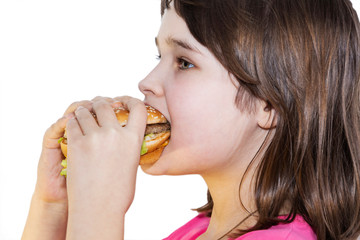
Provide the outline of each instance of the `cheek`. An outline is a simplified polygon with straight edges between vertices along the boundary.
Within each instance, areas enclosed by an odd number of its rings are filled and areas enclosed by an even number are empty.
[[[154,166],[153,171],[163,173],[194,173],[212,167],[218,167],[234,155],[243,141],[245,134],[243,129],[247,129],[249,123],[246,119],[235,106],[235,99],[237,90],[228,77],[227,71],[223,74],[219,73],[207,73],[207,75],[197,76],[190,79],[182,78],[167,82],[165,94],[166,101],[172,125],[170,144],[165,149],[163,160]]]
[[[220,151],[222,155],[224,153],[218,149],[228,150],[233,144],[234,136],[231,125],[234,120],[234,111],[239,111],[234,107],[234,100],[236,91],[231,92],[227,91],[219,91],[219,87],[214,85],[205,87],[203,85],[196,87],[192,84],[191,88],[187,88],[177,85],[176,91],[172,91],[168,101],[168,107],[172,121],[172,148],[177,150],[181,149],[189,155],[199,160],[209,161],[208,157],[219,157]]]
[[[251,123],[245,121],[242,128],[234,128],[229,124],[216,124],[211,121],[205,122],[192,124],[177,129],[181,131],[175,131],[172,137],[171,144],[169,146],[167,158],[171,170],[177,169],[173,173],[178,174],[200,173],[212,169],[217,169],[231,165],[236,158],[243,150],[248,148],[247,146],[251,140],[249,137],[249,133],[253,127]],[[209,128],[211,126],[214,128]]]

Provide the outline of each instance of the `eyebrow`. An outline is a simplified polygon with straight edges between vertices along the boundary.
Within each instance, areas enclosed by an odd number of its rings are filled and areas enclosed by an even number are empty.
[[[167,40],[165,41],[168,45],[172,46],[174,45],[185,49],[188,50],[195,52],[202,55],[202,54],[199,49],[194,46],[188,42],[184,40],[177,39],[170,36],[169,37],[165,39]],[[159,44],[158,39],[159,38],[155,37],[155,43],[158,48],[159,46]]]

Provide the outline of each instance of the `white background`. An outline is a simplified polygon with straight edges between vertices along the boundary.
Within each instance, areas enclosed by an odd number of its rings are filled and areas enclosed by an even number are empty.
[[[157,63],[156,57],[157,53],[154,39],[157,34],[161,19],[160,14],[160,0],[144,0],[130,1],[108,0],[99,1],[87,0],[68,0],[62,1],[40,0],[24,1],[18,0],[0,1],[0,34],[1,124],[0,205],[0,240],[19,239],[23,230],[36,180],[36,170],[41,149],[42,137],[46,129],[61,116],[69,104],[76,100],[89,99],[99,95],[111,97],[129,95],[143,99],[137,85]],[[126,239],[162,239],[197,214],[189,209],[201,206],[206,202],[206,185],[199,176],[170,177],[155,177],[144,174],[140,168],[138,178],[135,199],[126,217]]]
[[[142,94],[137,90],[137,85],[157,63],[155,59],[157,52],[154,42],[160,23],[160,0],[139,0],[135,1],[113,0],[96,1],[92,0],[65,0],[61,1],[41,0],[26,1],[22,0],[1,0],[0,5],[0,60],[1,100],[0,117],[1,135],[0,152],[0,240],[20,239],[23,230],[36,180],[37,164],[41,149],[42,136],[47,128],[61,116],[69,104],[76,100],[90,99],[98,95],[111,97],[129,95],[142,99]],[[140,169],[138,176],[137,189],[134,202],[126,217],[125,239],[162,239],[197,214],[189,209],[201,206],[206,201],[206,186],[199,176],[168,177],[168,176],[155,177],[144,174]],[[353,0],[356,9],[360,9],[359,0]]]

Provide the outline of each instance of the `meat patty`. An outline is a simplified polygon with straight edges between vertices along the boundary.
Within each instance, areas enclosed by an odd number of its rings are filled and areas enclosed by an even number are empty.
[[[151,124],[146,126],[145,135],[152,134],[150,133],[156,134],[162,132],[166,132],[164,131],[170,130],[170,124],[168,123],[160,123],[158,124]]]

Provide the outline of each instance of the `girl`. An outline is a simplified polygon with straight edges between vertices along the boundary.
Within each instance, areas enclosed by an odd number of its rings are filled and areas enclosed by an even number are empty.
[[[37,184],[22,239],[123,239],[124,217],[133,199],[140,151],[145,125],[146,114],[144,103],[151,105],[161,111],[171,124],[171,140],[157,163],[142,168],[145,172],[155,175],[201,174],[208,186],[208,203],[198,209],[199,215],[165,239],[356,239],[360,232],[360,85],[359,22],[350,0],[163,0],[161,4],[162,23],[156,39],[160,61],[153,71],[138,85],[145,97],[144,102],[130,97],[106,98],[97,97],[91,101],[76,102],[69,107],[64,115],[45,134],[42,153],[40,158]],[[68,132],[68,176],[66,180],[59,175],[61,155],[57,139],[62,136],[65,126]],[[130,110],[128,126],[121,128],[117,123],[112,108],[121,105]],[[94,111],[98,117],[98,124],[92,117],[90,111]]]

